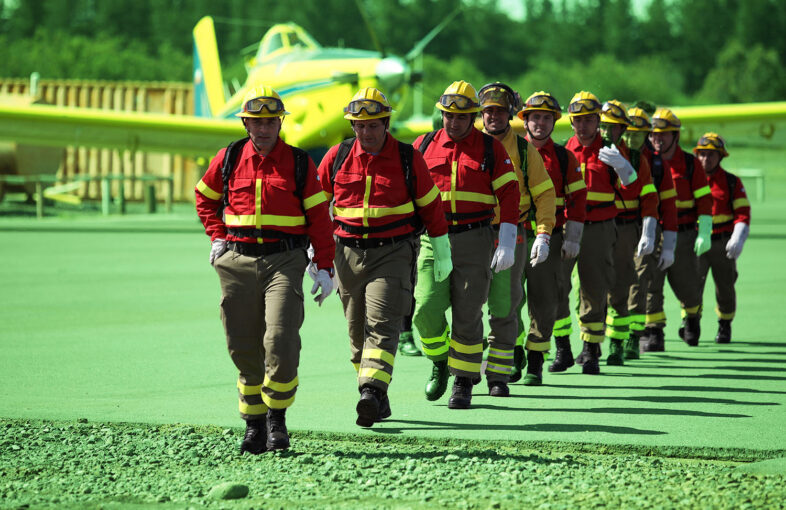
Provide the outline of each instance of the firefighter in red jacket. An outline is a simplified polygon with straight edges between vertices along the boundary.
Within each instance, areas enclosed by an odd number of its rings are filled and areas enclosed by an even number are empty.
[[[731,323],[736,313],[736,299],[735,284],[737,277],[736,260],[740,255],[749,233],[751,215],[749,202],[743,185],[740,179],[724,170],[720,164],[722,159],[728,156],[725,141],[717,133],[708,132],[701,137],[693,151],[701,162],[707,174],[713,202],[712,212],[713,222],[710,250],[699,257],[699,272],[701,279],[702,296],[708,272],[711,268],[716,289],[717,313],[719,320],[719,326],[715,341],[719,343],[729,343],[731,339]]]
[[[639,359],[639,339],[644,329],[646,310],[647,294],[654,272],[664,272],[673,263],[677,237],[676,193],[670,171],[664,171],[661,159],[657,159],[658,166],[653,166],[653,154],[645,142],[652,128],[649,117],[643,108],[633,107],[627,111],[630,123],[623,136],[630,153],[630,160],[634,162],[644,158],[649,162],[653,183],[658,193],[658,214],[660,219],[656,231],[656,249],[652,254],[635,258],[636,279],[630,287],[628,303],[630,322],[630,334],[623,347],[623,358],[628,359]]]
[[[641,350],[647,352],[660,352],[664,350],[664,329],[666,321],[663,305],[663,293],[664,277],[667,277],[671,287],[682,306],[683,322],[679,330],[680,337],[689,345],[694,346],[698,344],[700,334],[701,286],[698,270],[698,257],[710,249],[712,218],[711,214],[712,200],[705,173],[701,163],[692,154],[684,152],[679,145],[681,122],[671,110],[660,107],[652,117],[653,130],[650,137],[654,150],[653,165],[662,164],[671,174],[677,194],[676,200],[678,229],[674,263],[664,272],[655,272],[648,291],[645,329],[640,340]],[[660,157],[661,163],[654,162]]]
[[[632,123],[628,117],[624,105],[617,100],[610,100],[603,104],[601,116],[601,132],[604,139],[617,146],[622,154],[630,161],[637,174],[637,179],[627,186],[619,187],[616,193],[617,215],[615,219],[617,236],[613,254],[614,282],[610,290],[608,300],[609,304],[606,333],[610,340],[609,354],[606,365],[623,365],[623,342],[629,341],[631,316],[629,310],[629,300],[630,288],[636,279],[635,259],[650,255],[654,250],[656,242],[656,230],[658,219],[658,196],[652,181],[648,162],[646,158],[631,159],[631,153],[621,136]]]
[[[247,421],[241,452],[255,453],[288,448],[289,440],[285,422],[285,411],[293,403],[298,383],[297,371],[301,341],[298,333],[304,318],[303,276],[308,262],[306,251],[310,239],[315,253],[313,263],[318,267],[312,294],[322,290],[317,299],[320,304],[331,292],[335,244],[330,235],[330,220],[327,201],[318,181],[314,164],[305,152],[288,145],[279,138],[283,115],[287,114],[279,95],[270,87],[259,86],[246,94],[239,114],[250,137],[219,151],[196,187],[196,209],[212,244],[209,260],[218,273],[222,290],[221,313],[230,355],[239,372],[238,385],[240,416]]]
[[[600,118],[602,106],[595,95],[582,90],[571,99],[568,110],[575,135],[569,139],[565,147],[573,152],[581,166],[587,188],[586,215],[581,249],[578,259],[578,271],[580,283],[579,296],[579,324],[584,347],[576,362],[582,364],[582,372],[586,374],[599,374],[600,345],[605,337],[606,310],[608,293],[613,283],[613,252],[616,239],[616,227],[613,219],[617,216],[616,197],[618,180],[624,187],[636,181],[636,172],[616,146],[605,146],[599,130]]]
[[[334,232],[337,241],[336,266],[340,295],[349,329],[351,360],[356,369],[358,386],[361,396],[356,408],[358,425],[366,427],[391,415],[387,391],[392,375],[402,319],[410,310],[412,298],[411,272],[416,256],[416,236],[424,224],[438,261],[434,277],[438,280],[446,279],[451,270],[448,226],[444,216],[440,197],[421,154],[408,145],[397,141],[388,131],[392,108],[383,93],[374,88],[362,88],[343,111],[357,137],[331,148],[321,162],[318,171],[323,190],[333,202]]]
[[[418,277],[415,293],[416,308],[413,321],[420,335],[424,353],[435,364],[426,387],[427,400],[438,400],[446,391],[449,370],[455,380],[448,406],[452,409],[465,409],[471,405],[472,380],[480,379],[483,348],[482,307],[488,296],[492,269],[498,272],[509,268],[514,264],[519,204],[518,179],[504,147],[500,142],[474,128],[474,121],[480,109],[477,93],[470,83],[458,80],[448,87],[435,106],[441,110],[444,128],[418,138],[413,145],[423,153],[433,179],[441,194],[444,213],[448,223],[453,269],[449,279],[442,282],[434,276],[436,252],[432,257],[431,243],[424,239],[418,261]],[[498,235],[491,226],[495,206],[500,203],[500,224]],[[452,307],[452,330],[447,324],[445,312]],[[494,238],[498,238],[498,248],[494,248]]]
[[[586,213],[586,188],[579,163],[571,151],[553,142],[551,136],[555,123],[561,116],[561,108],[555,97],[544,91],[534,93],[527,98],[524,108],[517,114],[524,122],[527,130],[527,140],[539,151],[552,182],[556,196],[556,223],[552,232],[549,255],[544,263],[527,268],[527,282],[533,288],[539,288],[544,298],[541,307],[551,307],[555,313],[555,320],[551,328],[556,343],[556,355],[548,370],[552,372],[561,372],[574,365],[569,336],[572,330],[569,298],[571,287],[570,279],[579,251]],[[550,342],[546,334],[547,326],[529,329],[533,342]],[[537,321],[530,312],[530,323]],[[522,326],[522,337],[526,333]]]

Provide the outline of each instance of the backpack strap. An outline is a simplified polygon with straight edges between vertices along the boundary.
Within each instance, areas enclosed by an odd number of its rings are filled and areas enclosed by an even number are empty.
[[[532,194],[529,186],[528,173],[528,158],[527,154],[528,146],[528,141],[524,138],[514,133],[517,141],[517,146],[520,159],[523,182],[525,188],[530,198],[530,206],[528,214],[530,220],[534,219],[536,210],[536,208]]]
[[[336,156],[331,169],[331,186],[333,186],[335,181],[335,177],[338,171],[343,165],[356,139],[354,136],[350,138],[346,139],[340,143]]]
[[[484,171],[488,171],[491,175],[494,169],[495,163],[494,150],[493,145],[494,139],[492,136],[482,132],[484,139],[484,159],[482,169]]]
[[[554,147],[557,159],[559,163],[561,174],[563,179],[563,183],[567,183],[568,157],[567,150],[564,146],[560,144],[554,143]]]
[[[231,142],[226,149],[222,165],[223,199],[216,212],[218,218],[223,218],[223,211],[229,204],[229,182],[240,153],[245,145],[250,140],[250,136],[245,138]]]
[[[652,167],[651,171],[654,182],[658,191],[660,191],[662,182],[664,175],[664,168],[662,156],[658,154],[653,154],[652,159]]]
[[[429,132],[425,135],[420,144],[418,148],[419,152],[423,153],[424,155],[428,147],[433,140],[437,132],[437,130]]]
[[[687,151],[683,151],[686,169],[687,178],[690,183],[692,183],[694,171],[695,169],[694,156]]]

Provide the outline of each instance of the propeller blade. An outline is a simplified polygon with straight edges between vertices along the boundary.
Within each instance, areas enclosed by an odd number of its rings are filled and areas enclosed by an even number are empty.
[[[370,22],[365,9],[361,3],[361,0],[355,0],[356,5],[365,25],[368,32],[371,38],[375,48],[384,58],[386,54]]]
[[[411,61],[422,53],[425,48],[448,24],[461,12],[462,7],[457,8],[439,24],[435,27],[414,46],[413,49],[408,52],[405,58],[407,61]]]

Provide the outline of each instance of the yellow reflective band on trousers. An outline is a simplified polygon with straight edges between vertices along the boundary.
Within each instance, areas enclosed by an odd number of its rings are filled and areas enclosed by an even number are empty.
[[[675,189],[671,188],[672,189],[669,189],[659,193],[659,196],[660,200],[664,200],[672,198],[677,196],[677,193]]]
[[[555,321],[553,328],[553,334],[555,337],[562,336],[569,336],[572,331],[572,322],[571,317],[565,317]]]
[[[690,315],[696,315],[700,313],[702,306],[700,305],[696,305],[698,306],[690,307],[685,307],[681,308],[681,317],[684,318]]]
[[[486,370],[488,371],[501,374],[508,375],[512,372],[512,365],[508,366],[502,365],[498,365],[487,361]]]
[[[606,328],[606,336],[612,339],[626,340],[629,336],[629,331],[626,325],[624,330],[620,330],[610,327]]]
[[[284,409],[290,407],[294,401],[295,397],[294,394],[292,397],[285,399],[274,399],[263,392],[262,397],[264,402],[269,408],[274,409]]]
[[[602,343],[605,338],[605,325],[599,322],[585,323],[579,321],[579,325],[581,329],[580,338],[583,341],[593,343]]]
[[[733,209],[735,210],[739,208],[746,207],[750,207],[750,203],[748,199],[744,197],[743,198],[739,198],[734,200],[732,204]]]
[[[360,363],[352,363],[356,372],[358,372],[360,368]]]
[[[702,197],[710,193],[710,189],[708,185],[699,188],[694,191],[694,198],[697,199]]]
[[[490,357],[495,357],[501,359],[513,359],[514,355],[514,350],[508,350],[496,349],[490,348],[488,355]]]
[[[202,194],[206,197],[212,200],[218,200],[222,198],[223,194],[219,192],[214,191],[201,180],[197,184],[196,189]]]
[[[376,348],[378,349],[364,349],[362,353],[362,359],[368,359],[379,360],[384,362],[393,367],[395,358],[394,355],[386,351]]]
[[[328,201],[323,191],[321,190],[309,197],[304,199],[302,203],[305,211],[315,206]]]
[[[581,331],[580,336],[580,340],[590,343],[602,343],[605,338],[605,334],[598,334]]]
[[[250,405],[246,404],[241,401],[239,404],[239,412],[244,415],[262,415],[266,413],[268,409],[268,406],[264,404],[256,404]]]
[[[447,356],[449,348],[448,338],[448,330],[447,326],[442,335],[438,337],[427,338],[421,337],[422,350],[426,356],[433,357]]]
[[[290,391],[294,389],[298,386],[298,377],[296,376],[293,380],[286,383],[282,383],[273,381],[266,375],[265,376],[263,386],[272,390],[283,393]]]
[[[437,187],[433,186],[430,191],[420,198],[416,198],[415,203],[417,207],[421,208],[425,207],[434,201],[439,195],[439,191]]]
[[[566,194],[570,194],[576,191],[587,188],[586,187],[586,185],[583,179],[582,180],[578,180],[571,183],[566,186],[565,187],[565,192]]]
[[[721,312],[716,306],[715,310],[717,315],[719,319],[726,320],[730,320],[734,319],[735,315],[735,312],[725,313]]]
[[[630,322],[630,329],[633,331],[640,331],[644,329],[645,315],[643,314],[634,314],[630,316],[631,321]]]
[[[448,366],[455,369],[460,370],[467,372],[474,373],[480,373],[481,367],[481,363],[475,363],[463,361],[450,357],[448,360]]]
[[[628,326],[632,320],[632,316],[619,317],[621,316],[612,316],[611,314],[607,314],[606,319],[606,324],[610,326]]]
[[[365,367],[367,368],[361,368],[358,373],[358,378],[368,378],[378,380],[386,384],[389,384],[391,377],[391,375],[384,371],[379,369],[371,368]]]
[[[645,314],[645,318],[646,323],[666,323],[666,317],[665,312],[661,311],[662,312],[650,313]]]
[[[497,190],[501,188],[508,183],[512,181],[518,182],[518,178],[515,172],[509,171],[497,178],[492,181],[492,189]]]
[[[483,344],[479,343],[474,345],[468,345],[462,344],[452,338],[450,340],[450,347],[457,352],[464,354],[477,354],[483,352]]]
[[[242,395],[261,395],[261,389],[262,385],[245,385],[238,381],[237,383],[237,387],[239,391]]]
[[[615,197],[614,193],[610,193],[594,192],[592,191],[587,193],[587,200],[590,201],[605,202],[609,202],[614,201]]]

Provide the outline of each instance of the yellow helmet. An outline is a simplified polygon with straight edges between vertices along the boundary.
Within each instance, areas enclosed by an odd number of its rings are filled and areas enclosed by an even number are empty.
[[[511,117],[515,116],[521,107],[521,102],[519,94],[515,92],[512,88],[505,84],[500,82],[493,82],[483,86],[478,93],[481,110],[493,106],[498,106],[508,111]]]
[[[245,95],[240,112],[236,114],[237,117],[258,118],[281,117],[290,113],[285,110],[282,100],[279,95],[272,87],[266,86],[258,86],[248,91]]]
[[[626,126],[630,126],[631,122],[627,115],[624,104],[617,100],[609,100],[602,105],[600,122],[615,124],[620,124]]]
[[[719,134],[712,132],[707,132],[698,141],[697,145],[693,150],[694,154],[698,154],[698,150],[712,150],[720,152],[724,158],[729,155],[725,147],[726,145],[725,141]]]
[[[385,95],[378,89],[371,87],[366,87],[358,91],[344,109],[345,114],[344,118],[348,120],[369,120],[390,117],[393,110]]]
[[[436,104],[437,108],[445,112],[454,113],[475,113],[481,110],[477,94],[473,86],[462,80],[453,82],[445,91]]]
[[[569,116],[572,117],[601,113],[602,106],[597,97],[592,93],[585,91],[580,91],[574,95],[569,104],[568,109]]]
[[[648,115],[642,108],[636,107],[632,107],[626,112],[630,121],[627,131],[636,131],[649,132],[653,129]]]
[[[522,110],[518,112],[517,116],[523,120],[525,115],[532,111],[547,111],[553,113],[555,121],[561,118],[561,109],[559,104],[555,97],[549,93],[544,91],[539,91],[532,94],[528,97]]]
[[[679,132],[681,128],[681,123],[678,117],[668,108],[658,108],[655,112],[652,118],[653,133],[674,131]]]

